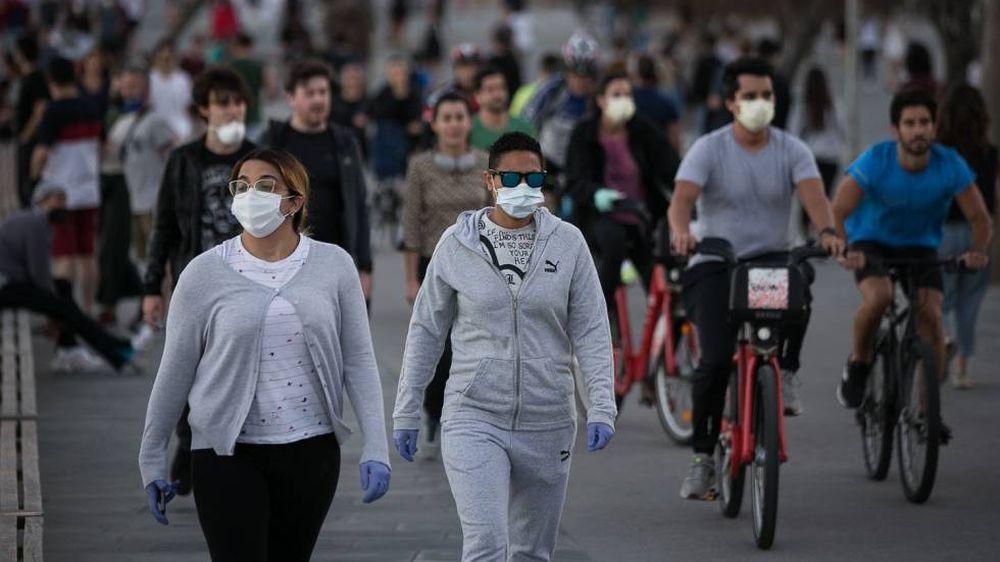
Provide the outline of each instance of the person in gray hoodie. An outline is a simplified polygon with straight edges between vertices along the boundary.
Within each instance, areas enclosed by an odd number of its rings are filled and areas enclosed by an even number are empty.
[[[409,462],[416,452],[422,399],[450,330],[453,356],[442,416],[442,459],[463,527],[463,561],[551,560],[564,502],[577,424],[571,358],[577,356],[591,406],[587,413],[587,450],[601,450],[611,438],[617,412],[613,396],[612,349],[605,302],[591,254],[579,230],[539,207],[544,179],[541,150],[536,140],[523,133],[507,133],[492,146],[484,179],[498,205],[464,213],[442,236],[432,256],[411,316],[394,413],[394,441],[399,454]]]
[[[303,236],[309,191],[308,173],[294,157],[282,150],[262,149],[252,151],[236,164],[228,186],[233,196],[232,211],[245,232],[194,258],[181,274],[169,308],[164,351],[148,406],[139,456],[140,469],[151,512],[160,523],[167,524],[166,504],[177,491],[165,478],[168,440],[186,403],[192,434],[192,481],[198,516],[213,560],[308,562],[336,490],[340,471],[340,447],[352,433],[343,420],[346,394],[365,437],[359,473],[365,504],[375,501],[388,491],[390,474],[381,388],[360,280],[353,260],[346,250]]]

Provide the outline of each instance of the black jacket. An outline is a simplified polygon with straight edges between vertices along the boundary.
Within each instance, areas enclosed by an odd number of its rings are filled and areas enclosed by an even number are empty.
[[[644,118],[634,117],[626,125],[630,151],[640,171],[646,194],[645,205],[655,221],[662,220],[665,216],[679,163],[679,156],[666,140],[665,136]],[[599,139],[599,115],[591,115],[576,125],[572,133],[566,160],[566,188],[573,198],[574,211],[581,226],[586,233],[588,225],[597,215],[593,200],[594,193],[601,187],[605,187],[605,153]]]
[[[143,282],[144,295],[160,295],[167,262],[171,265],[172,281],[175,286],[181,273],[188,263],[202,251],[200,225],[203,201],[201,193],[203,163],[202,158],[205,140],[204,136],[199,139],[177,148],[171,152],[165,168],[158,196],[155,219],[148,248],[148,263]],[[251,142],[245,140],[237,153],[246,154],[255,147]]]
[[[326,130],[330,134],[339,154],[341,189],[343,216],[338,218],[343,222],[344,240],[344,248],[354,259],[359,270],[365,272],[372,272],[372,257],[370,235],[369,210],[367,204],[367,186],[363,171],[363,161],[358,143],[353,131],[331,122]],[[289,122],[272,120],[259,142],[262,146],[285,149],[290,127]],[[332,217],[326,220],[339,220]]]

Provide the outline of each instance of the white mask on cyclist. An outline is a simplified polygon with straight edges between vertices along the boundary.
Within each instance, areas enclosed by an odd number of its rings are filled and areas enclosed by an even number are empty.
[[[282,214],[280,210],[281,200],[295,197],[294,195],[283,197],[277,194],[261,192],[254,189],[235,195],[231,208],[233,214],[247,233],[256,238],[264,238],[276,231],[286,219],[295,213]]]
[[[516,219],[523,219],[531,215],[538,206],[545,201],[540,188],[532,188],[522,181],[518,186],[511,188],[500,187],[496,189],[496,201],[498,206],[509,216]]]
[[[618,96],[608,99],[604,112],[607,117],[615,123],[626,123],[635,115],[636,107],[632,96]]]
[[[773,100],[756,99],[752,100],[738,100],[739,113],[736,116],[737,121],[750,132],[755,133],[768,126],[773,121],[775,110],[775,105]]]

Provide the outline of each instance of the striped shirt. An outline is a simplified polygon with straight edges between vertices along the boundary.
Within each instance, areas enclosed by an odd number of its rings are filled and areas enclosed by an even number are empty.
[[[252,444],[278,444],[289,443],[333,432],[329,413],[324,405],[325,401],[319,379],[309,355],[302,323],[292,304],[282,297],[277,295],[268,307],[261,343],[261,364],[253,401],[237,442]],[[238,235],[217,247],[228,265],[250,280],[273,289],[280,288],[297,274],[308,256],[310,239],[303,236],[293,253],[286,258],[275,262],[268,262],[255,257],[245,250]]]

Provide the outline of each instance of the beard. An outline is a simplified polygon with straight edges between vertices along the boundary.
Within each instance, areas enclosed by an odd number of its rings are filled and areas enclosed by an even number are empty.
[[[918,137],[910,140],[910,141],[902,143],[903,149],[909,154],[915,156],[924,156],[930,149],[931,145],[931,141],[922,137]]]

